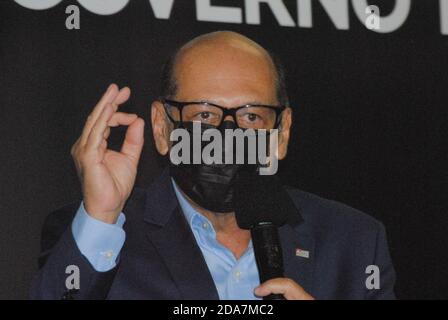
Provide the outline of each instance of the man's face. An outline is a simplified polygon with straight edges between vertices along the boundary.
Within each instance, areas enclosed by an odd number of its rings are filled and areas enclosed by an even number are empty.
[[[274,68],[268,57],[259,49],[240,41],[227,41],[225,43],[211,42],[194,46],[184,50],[179,57],[174,71],[177,85],[177,90],[174,100],[181,101],[205,101],[217,104],[227,108],[233,108],[241,105],[252,104],[278,105],[275,82],[276,81]],[[152,120],[154,137],[158,151],[162,154],[166,154],[169,149],[169,125],[166,120],[165,111],[161,103],[154,101],[152,111]],[[278,156],[281,160],[286,154],[291,121],[291,111],[288,107],[283,113],[279,134],[279,151]],[[225,120],[234,121],[229,115]]]

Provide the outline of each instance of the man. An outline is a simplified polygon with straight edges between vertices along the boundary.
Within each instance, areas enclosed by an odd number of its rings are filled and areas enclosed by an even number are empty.
[[[82,183],[83,201],[55,212],[48,217],[43,230],[41,266],[31,290],[32,299],[254,299],[273,294],[281,294],[287,299],[392,299],[395,276],[389,255],[383,226],[372,218],[350,207],[297,190],[290,190],[288,195],[298,210],[295,223],[286,223],[278,229],[284,256],[285,276],[260,284],[250,232],[239,227],[234,214],[228,183],[210,186],[197,171],[167,170],[146,190],[133,187],[143,143],[144,121],[135,115],[118,112],[117,108],[129,98],[130,90],[111,85],[91,113],[80,137],[71,150]],[[261,110],[273,110],[271,123],[266,122],[258,128],[278,128],[278,159],[286,157],[292,118],[281,71],[268,52],[251,40],[237,33],[223,31],[204,35],[192,40],[178,50],[167,66],[162,81],[162,98],[152,103],[151,121],[156,147],[160,154],[167,155],[171,149],[170,133],[178,123],[197,121],[220,126],[224,123],[246,128],[258,119],[257,113],[240,114],[247,105],[262,105]],[[120,153],[106,149],[110,128],[120,125],[129,126]],[[79,288],[66,287],[66,266],[76,266],[80,272]],[[370,286],[366,268],[371,265],[378,266],[378,284]],[[203,109],[194,113],[194,107]]]

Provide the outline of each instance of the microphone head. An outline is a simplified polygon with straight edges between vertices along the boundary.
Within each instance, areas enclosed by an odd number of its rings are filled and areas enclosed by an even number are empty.
[[[234,203],[236,219],[240,228],[245,229],[250,229],[261,223],[271,223],[277,226],[281,226],[292,216],[298,216],[298,211],[279,179],[276,175],[260,175],[256,172],[251,170],[240,170],[235,184],[234,193]]]

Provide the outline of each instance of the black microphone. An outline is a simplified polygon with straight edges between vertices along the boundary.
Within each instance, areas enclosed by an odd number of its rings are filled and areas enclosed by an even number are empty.
[[[264,282],[271,279],[284,277],[283,259],[282,250],[278,234],[278,228],[271,222],[261,222],[256,224],[251,229],[250,228],[256,262],[259,271],[260,283]],[[265,300],[285,300],[282,294],[272,294],[262,298]]]
[[[260,175],[256,172],[242,170],[238,175],[234,190],[235,212],[237,222],[240,228],[250,230],[251,234],[255,257],[261,283],[274,278],[284,277],[283,256],[281,244],[278,231],[278,227],[282,226],[290,216],[298,212],[292,201],[276,176]],[[282,294],[272,294],[263,298],[265,300],[285,300]]]

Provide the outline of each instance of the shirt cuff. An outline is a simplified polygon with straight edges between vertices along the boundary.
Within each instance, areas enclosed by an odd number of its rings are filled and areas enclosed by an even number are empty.
[[[125,222],[125,215],[121,212],[115,224],[108,224],[92,217],[87,213],[82,202],[75,216],[71,226],[73,236],[78,247],[81,252],[87,259],[96,271],[105,272],[113,269],[116,265],[117,259],[125,241],[126,234],[122,227]]]

